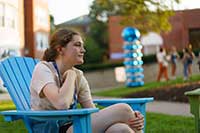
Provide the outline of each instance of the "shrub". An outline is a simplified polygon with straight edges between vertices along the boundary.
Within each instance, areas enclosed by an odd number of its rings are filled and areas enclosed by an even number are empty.
[[[88,36],[85,41],[85,47],[86,51],[84,59],[86,64],[91,63],[98,63],[102,62],[102,52],[103,52],[99,47],[97,43],[92,38]]]

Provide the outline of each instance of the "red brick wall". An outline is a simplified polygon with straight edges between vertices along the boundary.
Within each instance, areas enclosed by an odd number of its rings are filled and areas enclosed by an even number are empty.
[[[109,35],[109,44],[110,52],[121,52],[123,41],[122,36],[121,38],[121,33],[124,27],[119,24],[120,17],[116,16],[113,16],[109,18],[109,27],[108,31]]]

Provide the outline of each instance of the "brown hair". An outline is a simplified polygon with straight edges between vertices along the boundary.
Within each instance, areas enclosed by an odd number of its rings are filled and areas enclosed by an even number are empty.
[[[72,39],[74,35],[80,35],[79,33],[69,29],[65,29],[61,28],[63,29],[58,29],[57,31],[53,33],[50,39],[50,43],[49,46],[50,44],[49,49],[48,47],[45,51],[42,59],[46,61],[55,61],[55,60],[58,55],[57,46],[65,47]]]

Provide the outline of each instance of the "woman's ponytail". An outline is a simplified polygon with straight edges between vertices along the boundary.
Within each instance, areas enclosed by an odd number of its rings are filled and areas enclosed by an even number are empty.
[[[42,59],[45,61],[49,62],[50,61],[55,61],[56,56],[57,58],[57,52],[53,49],[49,48],[48,47],[45,51]]]

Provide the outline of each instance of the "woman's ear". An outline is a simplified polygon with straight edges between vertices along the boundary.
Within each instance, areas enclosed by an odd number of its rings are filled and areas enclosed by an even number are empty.
[[[59,51],[60,55],[64,55],[64,53],[62,49]]]
[[[64,53],[62,47],[58,47],[57,50],[57,52],[61,55],[65,54]]]

